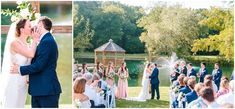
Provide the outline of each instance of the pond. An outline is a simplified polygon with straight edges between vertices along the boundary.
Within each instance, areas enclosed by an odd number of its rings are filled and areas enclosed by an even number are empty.
[[[128,80],[128,86],[130,87],[141,86],[141,83],[143,72],[145,65],[144,66],[145,61],[143,60],[126,60],[127,67],[129,71],[130,78]],[[170,86],[169,71],[169,67],[160,67],[159,70],[159,72],[160,86]],[[221,66],[223,73],[223,75],[229,77],[229,79],[233,70],[233,67],[225,66]],[[92,58],[79,58],[78,61],[78,63],[94,63],[94,59]],[[195,66],[193,66],[196,71],[198,72],[200,67],[200,63],[196,63],[190,62]],[[208,65],[207,69],[209,70],[210,75],[213,69],[213,65]],[[117,77],[116,80],[117,82]]]

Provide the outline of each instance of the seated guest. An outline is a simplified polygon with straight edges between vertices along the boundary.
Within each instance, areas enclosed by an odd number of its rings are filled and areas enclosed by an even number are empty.
[[[204,81],[205,76],[208,74],[206,67],[206,63],[202,62],[201,65],[201,67],[198,74],[199,80],[199,82],[203,83]]]
[[[174,67],[173,71],[170,76],[171,77],[171,81],[172,83],[177,80],[179,75],[180,75],[179,64],[177,62]]]
[[[213,89],[209,87],[205,87],[200,90],[202,92],[199,92],[203,95],[201,95],[202,99],[207,105],[208,108],[218,108],[219,106],[219,104],[215,101]]]
[[[178,82],[180,87],[179,89],[181,89],[185,87],[184,77],[185,78],[184,74],[183,73],[182,76],[181,74],[178,78]]]
[[[74,91],[73,89],[73,103],[75,107],[80,108],[89,108],[91,107],[91,103],[90,102],[89,97],[82,93],[86,92],[85,91],[85,87],[86,81],[84,78],[78,78],[80,79],[76,79],[73,87]]]
[[[188,85],[191,90],[191,93],[190,91],[187,95],[186,93],[185,99],[186,97],[186,103],[188,104],[192,101],[197,99],[198,97],[196,91],[194,89],[196,82],[197,81],[193,79],[189,79],[188,84]]]
[[[103,77],[104,75],[103,74],[99,72],[98,74],[100,77],[99,84],[98,82],[98,87],[102,89],[103,91],[106,90],[107,84],[104,80]]]
[[[218,89],[219,89],[220,82],[222,75],[222,70],[220,68],[218,63],[215,63],[213,73],[212,71],[213,80],[215,83]]]
[[[196,72],[193,68],[192,63],[189,63],[187,69],[188,69],[187,72],[187,77],[191,76],[195,76],[196,78]]]
[[[188,92],[192,92],[191,91],[188,85],[187,84],[187,83],[189,79],[189,77],[184,77],[184,82],[185,86],[179,90],[179,93],[182,92],[185,94],[190,93]]]
[[[203,81],[208,80],[212,81],[212,84],[214,92],[217,92],[218,90],[218,89],[215,83],[213,83],[215,82],[211,80],[213,80],[211,75],[206,75],[204,79],[205,80]]]
[[[215,101],[213,89],[212,89],[209,87],[202,87],[204,88],[200,89],[200,96],[197,100],[192,102],[192,105],[191,102],[188,106],[188,108],[207,108],[207,107],[211,108],[215,108],[217,107],[218,109],[219,105],[216,101]]]
[[[204,86],[204,84],[203,83],[199,83],[195,85],[195,88],[194,88],[197,94],[198,98],[195,100],[191,102],[187,105],[187,108],[192,108],[193,107],[198,108],[207,107],[207,106],[202,99],[202,97],[200,95],[200,91]]]
[[[234,90],[234,80],[231,80],[229,83],[230,92],[226,94],[220,96],[215,100],[221,105],[227,103],[232,104],[234,107],[234,99],[235,95]]]
[[[222,95],[229,93],[229,82],[228,78],[224,77],[221,78],[220,88],[216,95],[216,99],[217,98]]]
[[[91,108],[98,108],[95,106],[99,106],[101,104],[98,104],[98,96],[95,89],[92,87],[92,83],[93,75],[90,73],[86,73],[85,72],[84,77],[87,81],[87,82],[85,86],[85,90],[84,94],[88,96],[90,100],[91,104]]]

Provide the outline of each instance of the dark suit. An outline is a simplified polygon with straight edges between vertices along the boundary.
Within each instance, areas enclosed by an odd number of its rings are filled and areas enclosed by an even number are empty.
[[[180,73],[182,74],[186,74],[184,75],[187,76],[187,67],[185,66],[182,68],[181,69]]]
[[[189,86],[186,85],[186,86],[180,89],[179,92],[179,93],[182,92],[185,94],[189,93],[190,91],[191,93],[191,88],[190,90]]]
[[[158,99],[160,99],[159,88],[159,83],[160,83],[158,78],[159,72],[160,71],[156,68],[155,67],[152,73],[150,77],[149,75],[151,86],[151,91],[152,95],[151,93],[151,99],[154,99],[155,93],[156,90],[157,98]]]
[[[196,71],[192,68],[191,70],[186,73],[188,73],[188,77],[193,76],[197,77],[196,76]]]
[[[204,82],[204,78],[208,73],[206,68],[202,69],[204,70],[200,69],[199,72],[199,76],[200,74],[199,78],[199,82],[203,82],[202,83]]]
[[[42,38],[38,46],[37,47],[35,56],[32,61],[31,65],[25,66],[21,66],[20,69],[21,75],[29,75],[29,87],[28,91],[29,93],[32,97],[32,107],[35,108],[40,108],[49,107],[54,108],[58,107],[60,93],[62,92],[60,84],[58,80],[56,71],[58,55],[58,50],[57,45],[53,37],[50,33],[46,33]]]
[[[193,101],[197,99],[198,97],[197,93],[195,92],[197,91],[192,90],[194,91],[192,91],[185,95],[187,96],[185,96],[186,100],[187,104],[188,104]]]
[[[213,78],[213,80],[217,86],[219,90],[220,84],[220,80],[222,76],[222,70],[220,69],[216,70],[213,70],[212,74]]]

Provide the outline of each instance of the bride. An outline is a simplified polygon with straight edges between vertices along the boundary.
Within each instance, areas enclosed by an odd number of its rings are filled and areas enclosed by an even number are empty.
[[[23,108],[25,105],[27,95],[27,78],[26,76],[22,76],[19,74],[10,74],[10,68],[13,64],[17,64],[21,66],[28,65],[31,63],[31,59],[34,57],[37,45],[36,42],[38,41],[39,33],[34,30],[33,34],[31,34],[32,31],[31,26],[31,22],[26,19],[22,19],[17,22],[12,23],[8,32],[4,53],[3,59],[2,70],[2,77],[1,81],[3,89],[0,96],[0,104],[2,101],[2,106],[8,108]],[[33,36],[33,43],[29,44],[27,42],[27,37],[32,35]]]
[[[151,75],[152,71],[152,67],[151,63],[148,63],[145,67],[143,74],[142,80],[142,84],[141,91],[138,96],[138,97],[131,98],[127,98],[127,100],[140,101],[147,101],[145,100],[150,99],[151,96],[149,92],[150,81],[149,76]]]

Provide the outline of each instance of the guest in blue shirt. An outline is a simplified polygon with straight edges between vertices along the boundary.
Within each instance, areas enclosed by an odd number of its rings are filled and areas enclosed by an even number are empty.
[[[185,99],[186,97],[186,103],[188,104],[192,101],[197,99],[198,97],[196,91],[194,89],[196,82],[196,80],[194,79],[189,79],[188,84],[188,85],[191,90],[191,93],[190,91],[187,95],[186,93]]]

